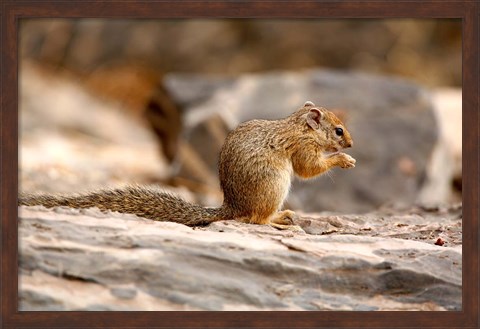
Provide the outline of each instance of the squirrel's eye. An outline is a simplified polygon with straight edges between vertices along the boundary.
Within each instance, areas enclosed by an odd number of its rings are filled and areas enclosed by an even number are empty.
[[[335,128],[335,131],[336,135],[341,136],[343,135],[343,129],[341,128]]]

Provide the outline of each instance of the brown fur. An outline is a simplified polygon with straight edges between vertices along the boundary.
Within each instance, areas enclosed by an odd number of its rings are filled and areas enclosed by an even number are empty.
[[[151,188],[137,186],[123,189],[97,191],[89,194],[73,196],[31,195],[22,195],[19,201],[21,205],[67,206],[77,208],[97,207],[101,209],[134,214],[155,220],[179,222],[190,226],[204,225],[221,219],[234,219],[248,223],[263,224],[274,223],[283,225],[292,223],[293,211],[279,211],[287,197],[293,175],[305,178],[315,177],[336,166],[347,168],[354,167],[355,160],[347,154],[338,153],[339,149],[352,146],[352,138],[340,120],[331,112],[307,102],[303,107],[285,119],[271,121],[263,120],[251,120],[240,125],[228,135],[220,153],[219,164],[219,176],[224,196],[224,204],[219,208],[206,208],[188,203],[178,198]],[[340,126],[344,132],[343,136],[337,136],[334,130]],[[337,152],[329,155],[324,152]],[[312,124],[307,123],[308,119]]]

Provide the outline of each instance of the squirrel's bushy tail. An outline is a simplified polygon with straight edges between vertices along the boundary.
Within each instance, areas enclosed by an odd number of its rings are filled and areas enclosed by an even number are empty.
[[[146,218],[159,221],[168,221],[175,222],[191,226],[200,226],[207,225],[212,222],[230,218],[223,207],[217,208],[204,208],[198,205],[192,204],[170,194],[166,193],[154,188],[146,187],[132,186],[126,188],[107,190],[102,190],[86,194],[73,195],[68,196],[41,194],[31,194],[21,193],[19,197],[19,205],[42,205],[48,208],[59,206],[66,206],[74,208],[87,208],[96,207],[103,211],[107,210],[133,214]]]

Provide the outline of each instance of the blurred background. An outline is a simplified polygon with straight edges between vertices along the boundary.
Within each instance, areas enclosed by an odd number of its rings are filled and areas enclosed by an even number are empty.
[[[347,171],[338,169],[313,181],[295,182],[286,207],[311,212],[319,211],[362,212],[386,206],[434,205],[461,202],[461,120],[462,47],[461,21],[440,19],[350,20],[275,20],[253,19],[165,20],[29,19],[20,21],[19,105],[20,110],[20,189],[25,191],[76,192],[98,188],[120,186],[130,183],[157,184],[191,201],[210,206],[221,205],[222,197],[217,177],[217,157],[224,138],[238,123],[254,118],[275,119],[286,117],[309,99],[318,105],[342,111],[355,143],[354,148],[346,151],[357,159],[357,168]]]

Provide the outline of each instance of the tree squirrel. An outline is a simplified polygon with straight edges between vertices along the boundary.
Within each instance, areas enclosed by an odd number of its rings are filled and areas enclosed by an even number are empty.
[[[343,168],[354,168],[356,160],[352,157],[338,151],[353,145],[351,135],[337,116],[324,108],[316,106],[308,100],[300,109],[284,119],[270,121],[266,120],[253,120],[242,123],[227,136],[219,156],[219,177],[224,196],[223,206],[216,208],[203,208],[153,188],[137,186],[110,190],[103,190],[81,195],[64,196],[20,194],[19,205],[42,205],[46,207],[63,206],[78,208],[98,207],[99,209],[130,213],[153,220],[177,222],[190,226],[206,225],[215,221],[233,219],[243,222],[257,224],[269,224],[279,228],[293,225],[294,212],[290,210],[280,210],[288,194],[293,174],[305,179],[317,176],[336,166]]]

